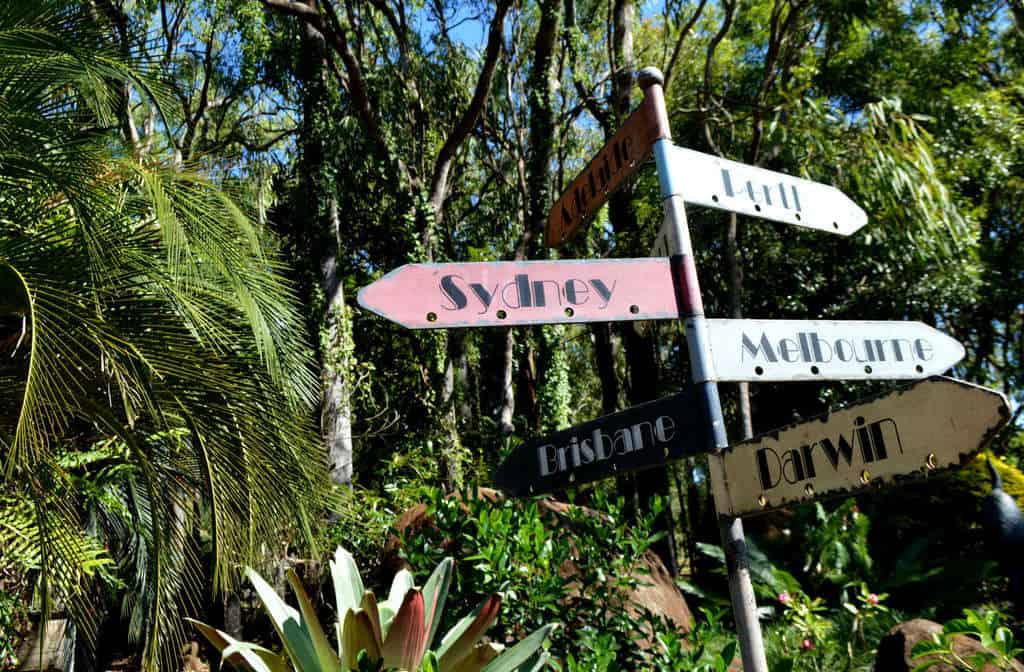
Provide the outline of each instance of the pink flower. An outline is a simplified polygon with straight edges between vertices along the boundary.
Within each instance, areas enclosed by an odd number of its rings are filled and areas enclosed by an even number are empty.
[[[867,598],[867,603],[873,606],[879,604],[879,596],[874,593],[870,593]]]
[[[813,641],[809,639],[804,639],[801,644],[802,650],[807,651],[813,650],[815,647]]]
[[[793,600],[788,592],[783,592],[778,595],[778,600],[782,605],[787,605]]]

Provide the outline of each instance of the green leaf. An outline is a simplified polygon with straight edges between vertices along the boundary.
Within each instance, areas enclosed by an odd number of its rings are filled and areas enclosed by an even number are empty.
[[[272,623],[277,631],[294,666],[301,672],[319,672],[319,663],[316,650],[309,631],[305,629],[299,612],[285,603],[277,594],[273,587],[268,584],[252,568],[246,568],[246,575],[255,588]]]
[[[444,637],[436,652],[441,661],[442,669],[447,669],[455,665],[472,651],[475,644],[497,618],[501,604],[501,598],[497,595],[491,595],[478,605],[474,612],[462,618]]]
[[[335,559],[329,563],[335,592],[338,623],[344,623],[348,611],[357,609],[363,597],[364,587],[358,568],[352,555],[339,545],[335,553]]]
[[[362,612],[366,614],[375,642],[377,651],[381,650],[383,643],[384,637],[376,598],[373,592],[368,590],[364,594],[360,607]]]
[[[461,660],[452,668],[439,668],[446,672],[480,672],[486,665],[497,657],[505,648],[501,646],[493,643],[479,643],[473,648],[472,652]]]
[[[237,640],[226,633],[191,618],[184,619],[193,624],[204,636],[214,646],[220,651],[223,659],[236,667],[241,665],[254,672],[288,672],[288,666],[286,661],[275,653],[257,645]]]
[[[341,670],[341,662],[336,652],[329,642],[318,620],[315,609],[293,569],[289,568],[286,573],[287,579],[293,590],[299,605],[302,619],[301,626],[308,633],[316,652],[320,667],[323,672],[329,672]]]
[[[553,624],[548,624],[535,631],[511,648],[505,651],[484,668],[482,672],[518,672],[537,669],[538,659],[538,652],[557,626]]]
[[[371,661],[379,661],[382,656],[380,644],[368,614],[361,610],[348,610],[346,614],[342,629],[341,651],[344,669],[348,670],[357,669],[357,662],[361,653],[365,653]]]
[[[943,633],[947,635],[958,634],[975,634],[978,632],[976,627],[970,623],[967,619],[953,619],[943,624]]]
[[[427,647],[432,644],[440,624],[451,580],[454,562],[451,558],[445,558],[435,569],[425,584],[423,590],[423,594],[425,605],[425,622]]]
[[[722,660],[725,662],[727,668],[731,665],[736,656],[738,644],[735,640],[731,640],[722,650],[721,655]]]
[[[704,542],[698,542],[696,545],[699,551],[705,555],[722,563],[725,563],[725,554],[721,546],[716,545]]]

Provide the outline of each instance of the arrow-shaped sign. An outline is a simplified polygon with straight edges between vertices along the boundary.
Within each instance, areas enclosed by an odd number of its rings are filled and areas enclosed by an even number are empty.
[[[669,259],[638,259],[455,263],[445,264],[412,264],[401,266],[360,291],[357,300],[361,306],[408,328],[443,328],[665,319],[679,317]]]
[[[625,473],[661,465],[669,461],[707,452],[711,446],[698,394],[685,392],[647,403],[561,431],[544,438],[526,442],[515,448],[496,473],[496,484],[514,497],[544,493]]]
[[[706,154],[673,145],[670,157],[676,176],[672,188],[678,190],[684,201],[705,206],[849,236],[867,223],[867,214],[843,193],[834,187]]]
[[[878,379],[918,379],[945,372],[964,357],[966,351],[959,342],[923,323],[894,321],[816,321],[712,319],[708,321],[715,379],[722,381],[778,381]]]
[[[627,119],[620,128],[569,186],[550,210],[545,230],[545,245],[550,246],[559,246],[568,241],[607,201],[610,195],[620,187],[640,166],[643,158],[650,150],[656,139],[668,136],[667,119],[660,122],[652,98],[645,97],[644,101]]]
[[[713,479],[717,513],[734,516],[755,513],[792,504],[926,476],[934,470],[959,465],[981,450],[1010,417],[1007,399],[997,391],[944,377],[935,377],[871,400],[863,401],[821,417],[782,428],[730,447],[720,455],[725,478]]]

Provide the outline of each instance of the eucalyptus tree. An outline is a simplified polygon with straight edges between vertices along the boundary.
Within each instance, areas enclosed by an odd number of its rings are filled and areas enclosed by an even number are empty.
[[[142,643],[146,669],[176,666],[182,632],[179,612],[201,601],[205,572],[200,559],[204,543],[210,546],[214,588],[229,591],[239,579],[237,569],[305,533],[325,505],[326,464],[308,420],[316,390],[301,320],[271,237],[225,193],[199,175],[149,161],[123,139],[125,92],[157,110],[156,125],[174,125],[167,91],[152,74],[152,64],[126,56],[103,21],[77,2],[7,2],[0,10],[0,229],[0,385],[0,563],[33,577],[44,615],[59,607],[68,611],[80,639],[91,643],[99,620],[122,613],[130,638]],[[104,580],[121,590],[112,603],[101,586]]]
[[[392,3],[382,0],[363,5],[352,2],[321,1],[261,0],[268,9],[294,17],[322,37],[331,84],[345,91],[345,110],[340,113],[357,121],[371,152],[399,182],[394,190],[417,229],[401,244],[408,261],[436,261],[445,257],[446,207],[454,190],[460,150],[469,139],[489,98],[511,0],[497,0],[487,22],[484,47],[478,63],[461,55],[448,23],[447,3],[432,3],[424,9],[425,15],[402,0]],[[456,410],[458,362],[464,358],[464,336],[434,333],[422,337],[417,348],[424,353],[426,370],[431,382],[425,405],[434,418],[433,436],[441,443],[440,455],[444,481],[451,487],[460,480],[462,453]],[[429,52],[417,22],[424,18],[438,27],[428,39],[438,46]],[[441,82],[456,88],[438,88]]]

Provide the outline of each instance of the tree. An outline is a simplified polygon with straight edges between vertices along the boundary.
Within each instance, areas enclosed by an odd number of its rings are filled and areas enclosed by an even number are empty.
[[[160,111],[167,95],[144,63],[134,63],[109,41],[107,28],[74,2],[10,2],[0,9],[0,86],[3,109],[0,156],[0,345],[0,454],[3,460],[0,512],[0,559],[36,576],[44,614],[59,605],[68,608],[81,639],[92,642],[98,619],[125,611],[132,637],[144,642],[144,665],[150,669],[176,665],[182,631],[178,610],[194,608],[204,583],[201,531],[209,529],[214,589],[229,590],[239,579],[239,565],[254,562],[295,533],[306,533],[324,505],[325,463],[308,423],[316,382],[306,364],[308,351],[291,290],[282,278],[271,238],[225,193],[198,175],[145,161],[116,139],[123,90],[128,86]],[[122,607],[106,602],[97,578],[117,576],[126,584]],[[104,473],[101,496],[83,489],[92,470]]]

